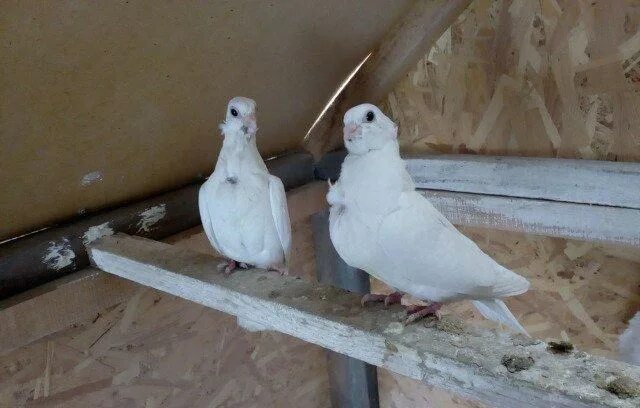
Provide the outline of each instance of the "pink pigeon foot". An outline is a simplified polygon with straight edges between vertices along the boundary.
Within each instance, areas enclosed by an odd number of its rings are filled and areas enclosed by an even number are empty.
[[[238,263],[234,260],[228,260],[228,261],[221,263],[218,265],[218,269],[223,271],[225,275],[225,276],[229,276],[234,270],[238,268]]]
[[[403,322],[405,326],[406,325],[410,324],[430,315],[435,315],[439,320],[439,310],[442,306],[442,303],[435,302],[425,306],[421,305],[414,305],[407,307],[406,313],[407,315]]]
[[[361,305],[364,307],[368,303],[384,302],[385,306],[388,306],[393,304],[400,303],[403,296],[402,292],[394,292],[388,295],[380,294],[365,294],[361,300]]]

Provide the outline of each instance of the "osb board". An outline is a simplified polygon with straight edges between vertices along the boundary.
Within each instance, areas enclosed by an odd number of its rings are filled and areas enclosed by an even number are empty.
[[[500,155],[537,156],[640,161],[640,111],[640,68],[637,64],[640,59],[640,7],[636,1],[616,0],[539,0],[476,0],[418,64],[415,70],[405,77],[388,96],[384,107],[399,124],[401,148],[408,153],[435,152],[482,153]]]
[[[558,157],[629,161],[640,161],[638,63],[640,59],[640,5],[634,1],[475,0],[470,7],[439,40],[436,45],[396,87],[383,102],[383,107],[400,126],[399,142],[404,153],[472,153],[500,155]],[[464,227],[464,232],[497,260],[531,280],[532,291],[506,302],[533,336],[548,339],[568,339],[584,350],[615,358],[617,338],[640,305],[640,250]],[[452,398],[446,402],[425,402],[424,395],[428,390],[424,385],[387,373],[381,377],[384,390],[380,397],[394,407],[429,406],[475,406],[446,395],[432,395],[437,400]],[[445,307],[445,313],[454,313],[487,325],[468,303]]]
[[[90,406],[113,407],[261,407],[265,406],[282,407],[294,406],[330,407],[325,351],[319,348],[288,336],[273,332],[249,333],[238,327],[234,318],[178,298],[145,288],[141,288],[124,303],[100,313],[92,319],[21,348],[0,357],[0,407],[43,406],[86,407]],[[309,272],[314,270],[313,252],[307,247],[311,244],[309,221],[304,221],[294,225],[293,267],[297,270]],[[175,244],[206,252],[212,252],[201,229],[194,229],[171,239]]]
[[[221,140],[217,126],[223,118],[227,101],[234,95],[251,96],[258,102],[259,147],[266,156],[296,147],[337,86],[378,41],[411,1],[372,0],[364,4],[337,0],[310,2],[304,0],[179,2],[167,1],[75,2],[3,1],[0,22],[0,183],[3,187],[0,214],[4,214],[0,229],[0,240],[82,213],[176,187],[211,171]]]

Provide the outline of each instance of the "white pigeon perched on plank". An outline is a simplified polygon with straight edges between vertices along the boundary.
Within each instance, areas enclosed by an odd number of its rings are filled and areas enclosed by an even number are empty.
[[[629,322],[629,326],[619,338],[619,355],[622,360],[635,365],[640,365],[640,310]]]
[[[251,266],[279,271],[284,275],[287,271],[291,242],[290,222],[284,186],[279,178],[270,174],[258,151],[256,143],[256,104],[251,98],[235,97],[228,104],[225,121],[220,125],[224,140],[215,168],[211,176],[201,187],[199,193],[199,209],[204,230],[213,247],[221,254],[229,259],[224,272],[228,274],[238,266],[246,267]]]
[[[407,310],[406,324],[438,311],[443,302],[470,299],[484,317],[502,323],[522,333],[527,333],[500,298],[521,294],[528,290],[530,284],[526,279],[503,267],[479,249],[476,244],[457,230],[429,201],[417,192],[399,152],[397,137],[397,126],[374,105],[364,104],[352,108],[344,115],[344,141],[348,154],[343,163],[339,180],[331,186],[326,198],[330,205],[330,237],[337,251],[347,264],[363,270],[399,291],[389,296],[369,294],[363,298],[363,304],[372,301],[383,301],[387,304],[400,302],[403,293],[407,293],[418,299],[433,302],[427,306],[415,306]]]

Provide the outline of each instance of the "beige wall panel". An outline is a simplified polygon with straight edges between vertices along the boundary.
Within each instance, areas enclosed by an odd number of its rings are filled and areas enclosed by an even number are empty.
[[[365,2],[287,0],[275,1],[167,1],[43,2],[29,1],[4,1],[0,18],[0,209],[0,239],[91,210],[178,186],[211,172],[221,140],[217,127],[229,98],[238,94],[252,97],[258,101],[260,151],[267,155],[296,147],[340,81],[356,66],[406,8],[411,1],[372,0]]]

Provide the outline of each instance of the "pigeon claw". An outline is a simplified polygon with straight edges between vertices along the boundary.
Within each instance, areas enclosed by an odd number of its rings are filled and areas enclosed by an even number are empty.
[[[407,307],[406,311],[407,317],[403,320],[403,324],[406,326],[428,316],[434,316],[438,319],[440,319],[439,311],[443,304],[435,302],[425,306],[423,305],[414,305]]]
[[[228,260],[228,261],[218,264],[218,270],[223,271],[223,272],[225,276],[229,276],[237,267],[238,269],[238,263],[234,260]]]
[[[361,302],[362,307],[365,307],[367,303],[372,303],[383,302],[387,306],[398,303],[400,303],[402,298],[403,294],[399,292],[394,292],[388,295],[380,294],[366,294],[362,297]]]
[[[284,266],[273,266],[275,267],[270,267],[269,266],[268,271],[274,272],[278,272],[280,275],[281,276],[288,276],[289,274],[289,272],[288,267]]]
[[[390,294],[384,299],[384,303],[387,307],[394,304],[400,304],[403,296],[403,293],[399,292],[394,292]]]

